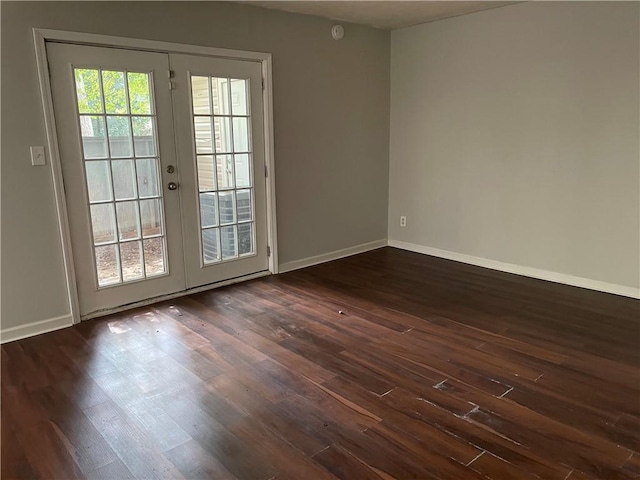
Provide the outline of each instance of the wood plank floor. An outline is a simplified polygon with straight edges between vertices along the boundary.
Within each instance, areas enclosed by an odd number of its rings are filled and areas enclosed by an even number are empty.
[[[566,480],[640,478],[640,301],[510,275],[390,248],[382,249],[283,275],[256,280],[128,312],[2,346],[2,478],[91,479],[160,478],[187,479],[517,479],[536,478]]]

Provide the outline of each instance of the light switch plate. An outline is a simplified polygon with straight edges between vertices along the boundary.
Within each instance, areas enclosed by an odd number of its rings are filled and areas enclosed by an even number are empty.
[[[33,166],[42,166],[46,165],[46,162],[44,148],[43,146],[31,146],[30,149],[31,157],[31,161]]]

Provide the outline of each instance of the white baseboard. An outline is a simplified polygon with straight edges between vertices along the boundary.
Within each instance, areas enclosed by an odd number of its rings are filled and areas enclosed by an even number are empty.
[[[5,343],[45,333],[71,326],[73,324],[71,315],[70,314],[36,322],[0,330],[0,343]]]
[[[280,265],[279,272],[284,273],[376,249],[387,245],[401,249],[505,272],[544,280],[633,298],[640,299],[640,289],[541,269],[513,264],[459,253],[391,239],[383,239],[299,260],[291,261]],[[0,344],[6,343],[72,326],[72,316],[66,315],[0,330]],[[181,292],[172,296],[177,296],[211,288],[211,286],[207,286],[191,291]],[[262,272],[254,277],[262,276],[269,273]]]
[[[83,321],[143,306],[221,287],[266,276],[272,274],[268,271],[264,271],[212,284],[202,286],[137,302],[131,304],[95,312],[82,317]],[[73,325],[72,316],[69,314],[63,316],[0,330],[0,344],[22,339],[68,327]]]
[[[449,251],[401,241],[388,239],[389,246],[451,260],[505,272],[544,280],[623,296],[634,298],[640,298],[640,289],[632,287],[599,281],[571,275],[530,267],[513,264]]]
[[[279,265],[279,273],[283,273],[338,259],[376,249],[382,247],[387,246],[387,239],[382,239],[370,242],[339,250],[307,258],[284,263]]]

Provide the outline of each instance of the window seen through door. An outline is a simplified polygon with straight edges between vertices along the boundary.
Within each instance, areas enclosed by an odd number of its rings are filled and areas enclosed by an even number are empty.
[[[192,105],[195,153],[198,181],[202,255],[204,265],[255,254],[254,198],[251,165],[252,148],[250,130],[249,80],[195,75],[191,78]]]

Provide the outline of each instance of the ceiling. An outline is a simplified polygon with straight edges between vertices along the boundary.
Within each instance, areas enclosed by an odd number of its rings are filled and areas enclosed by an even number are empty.
[[[520,2],[510,1],[407,1],[403,0],[389,1],[352,0],[338,1],[299,1],[295,0],[283,1],[276,1],[265,0],[261,1],[245,1],[241,3],[296,13],[321,16],[335,20],[362,24],[384,29],[396,29],[475,12],[499,7]]]

